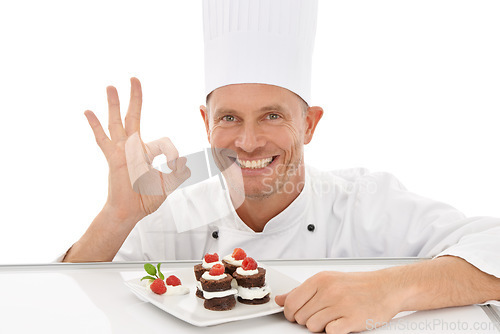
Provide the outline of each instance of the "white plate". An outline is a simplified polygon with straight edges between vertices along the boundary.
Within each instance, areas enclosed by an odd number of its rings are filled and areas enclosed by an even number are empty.
[[[203,304],[203,300],[195,296],[196,288],[196,283],[193,268],[182,269],[164,276],[175,275],[181,280],[182,284],[190,289],[189,294],[178,296],[156,295],[140,281],[140,278],[134,279],[124,282],[140,299],[149,302],[168,313],[180,319],[197,326],[204,327],[234,321],[253,318],[281,312],[284,308],[277,305],[274,300],[274,296],[282,294],[287,292],[298,286],[299,282],[271,268],[266,267],[266,282],[271,288],[271,299],[268,303],[260,305],[247,305],[237,302],[235,307],[231,310],[227,311],[211,311],[204,308]]]

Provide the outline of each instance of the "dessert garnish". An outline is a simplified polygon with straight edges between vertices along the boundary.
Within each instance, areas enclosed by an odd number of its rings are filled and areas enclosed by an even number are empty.
[[[240,248],[235,248],[232,254],[232,256],[235,260],[240,261],[238,260],[243,260],[246,256],[246,254],[244,250]]]
[[[170,275],[166,280],[166,284],[170,286],[177,286],[181,285],[181,282],[179,278],[174,275]]]
[[[149,274],[148,276],[144,276],[141,280],[141,281],[146,279],[150,280],[150,283],[152,281],[150,288],[153,292],[160,295],[164,294],[167,290],[167,288],[164,281],[164,275],[160,272],[161,263],[157,263],[157,267],[147,262],[144,266],[145,271]]]
[[[256,261],[252,258],[251,257],[247,257],[243,260],[241,268],[244,270],[248,271],[251,270],[256,270],[258,266]]]
[[[165,294],[167,290],[167,286],[166,288],[165,283],[162,279],[158,278],[154,280],[150,286],[151,291],[159,295]]]
[[[219,261],[219,257],[217,253],[211,254],[207,253],[204,257],[204,259],[206,263],[210,263]]]
[[[209,274],[211,276],[218,276],[224,274],[225,270],[224,265],[220,264],[216,264],[210,269]]]

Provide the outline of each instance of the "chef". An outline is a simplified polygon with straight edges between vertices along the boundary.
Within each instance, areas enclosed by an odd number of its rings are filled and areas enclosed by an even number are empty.
[[[109,164],[109,187],[107,201],[86,232],[66,253],[64,261],[78,262],[87,261],[145,260],[149,261],[201,259],[206,252],[216,252],[223,256],[240,247],[257,259],[279,259],[358,257],[432,257],[428,261],[371,272],[357,273],[323,272],[315,275],[287,294],[275,297],[276,303],[283,305],[286,318],[305,326],[313,332],[342,333],[366,330],[367,324],[384,323],[401,311],[430,309],[500,300],[500,219],[488,217],[466,217],[453,207],[411,193],[390,173],[371,173],[363,168],[332,171],[321,171],[305,164],[303,147],[310,143],[323,113],[322,108],[312,105],[310,93],[312,53],[316,26],[317,2],[312,0],[282,1],[207,0],[203,2],[204,12],[206,105],[199,108],[215,160],[225,178],[214,177],[187,187],[176,189],[192,174],[168,137],[146,144],[141,141],[140,130],[142,92],[139,80],[132,77],[129,108],[123,123],[120,114],[120,105],[115,87],[107,87],[110,138],[105,133],[97,117],[90,111],[85,112],[96,139]],[[163,173],[151,167],[152,158],[161,154],[166,155],[171,172]]]

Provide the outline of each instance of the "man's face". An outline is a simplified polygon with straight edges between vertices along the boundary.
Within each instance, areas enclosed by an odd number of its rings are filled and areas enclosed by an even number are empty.
[[[310,141],[308,118],[305,114],[307,106],[298,96],[284,88],[270,85],[258,84],[235,84],[218,88],[211,93],[207,109],[201,108],[207,130],[208,138],[213,148],[229,157],[229,161],[236,163],[231,168],[241,174],[240,182],[235,182],[236,178],[231,178],[233,182],[226,177],[229,185],[232,189],[244,193],[246,198],[258,199],[267,197],[282,192],[300,192],[304,180],[303,159],[303,145]]]

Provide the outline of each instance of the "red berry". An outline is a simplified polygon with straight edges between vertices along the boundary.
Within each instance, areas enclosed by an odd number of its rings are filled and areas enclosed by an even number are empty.
[[[246,257],[243,261],[241,266],[243,269],[244,270],[253,270],[257,269],[257,263],[254,259],[250,257]]]
[[[166,280],[166,284],[172,286],[176,286],[181,285],[181,282],[179,278],[174,275],[170,275]]]
[[[232,257],[236,260],[243,260],[246,256],[246,255],[245,251],[240,248],[235,248],[232,254]]]
[[[225,268],[224,265],[220,264],[216,264],[210,269],[209,274],[209,275],[213,276],[217,276],[221,275],[225,272]]]
[[[206,263],[210,263],[219,261],[219,257],[217,253],[211,254],[207,253],[204,258],[204,259]]]
[[[154,281],[150,286],[151,290],[155,293],[160,295],[164,294],[167,290],[165,283],[162,279],[158,278],[154,280]]]

